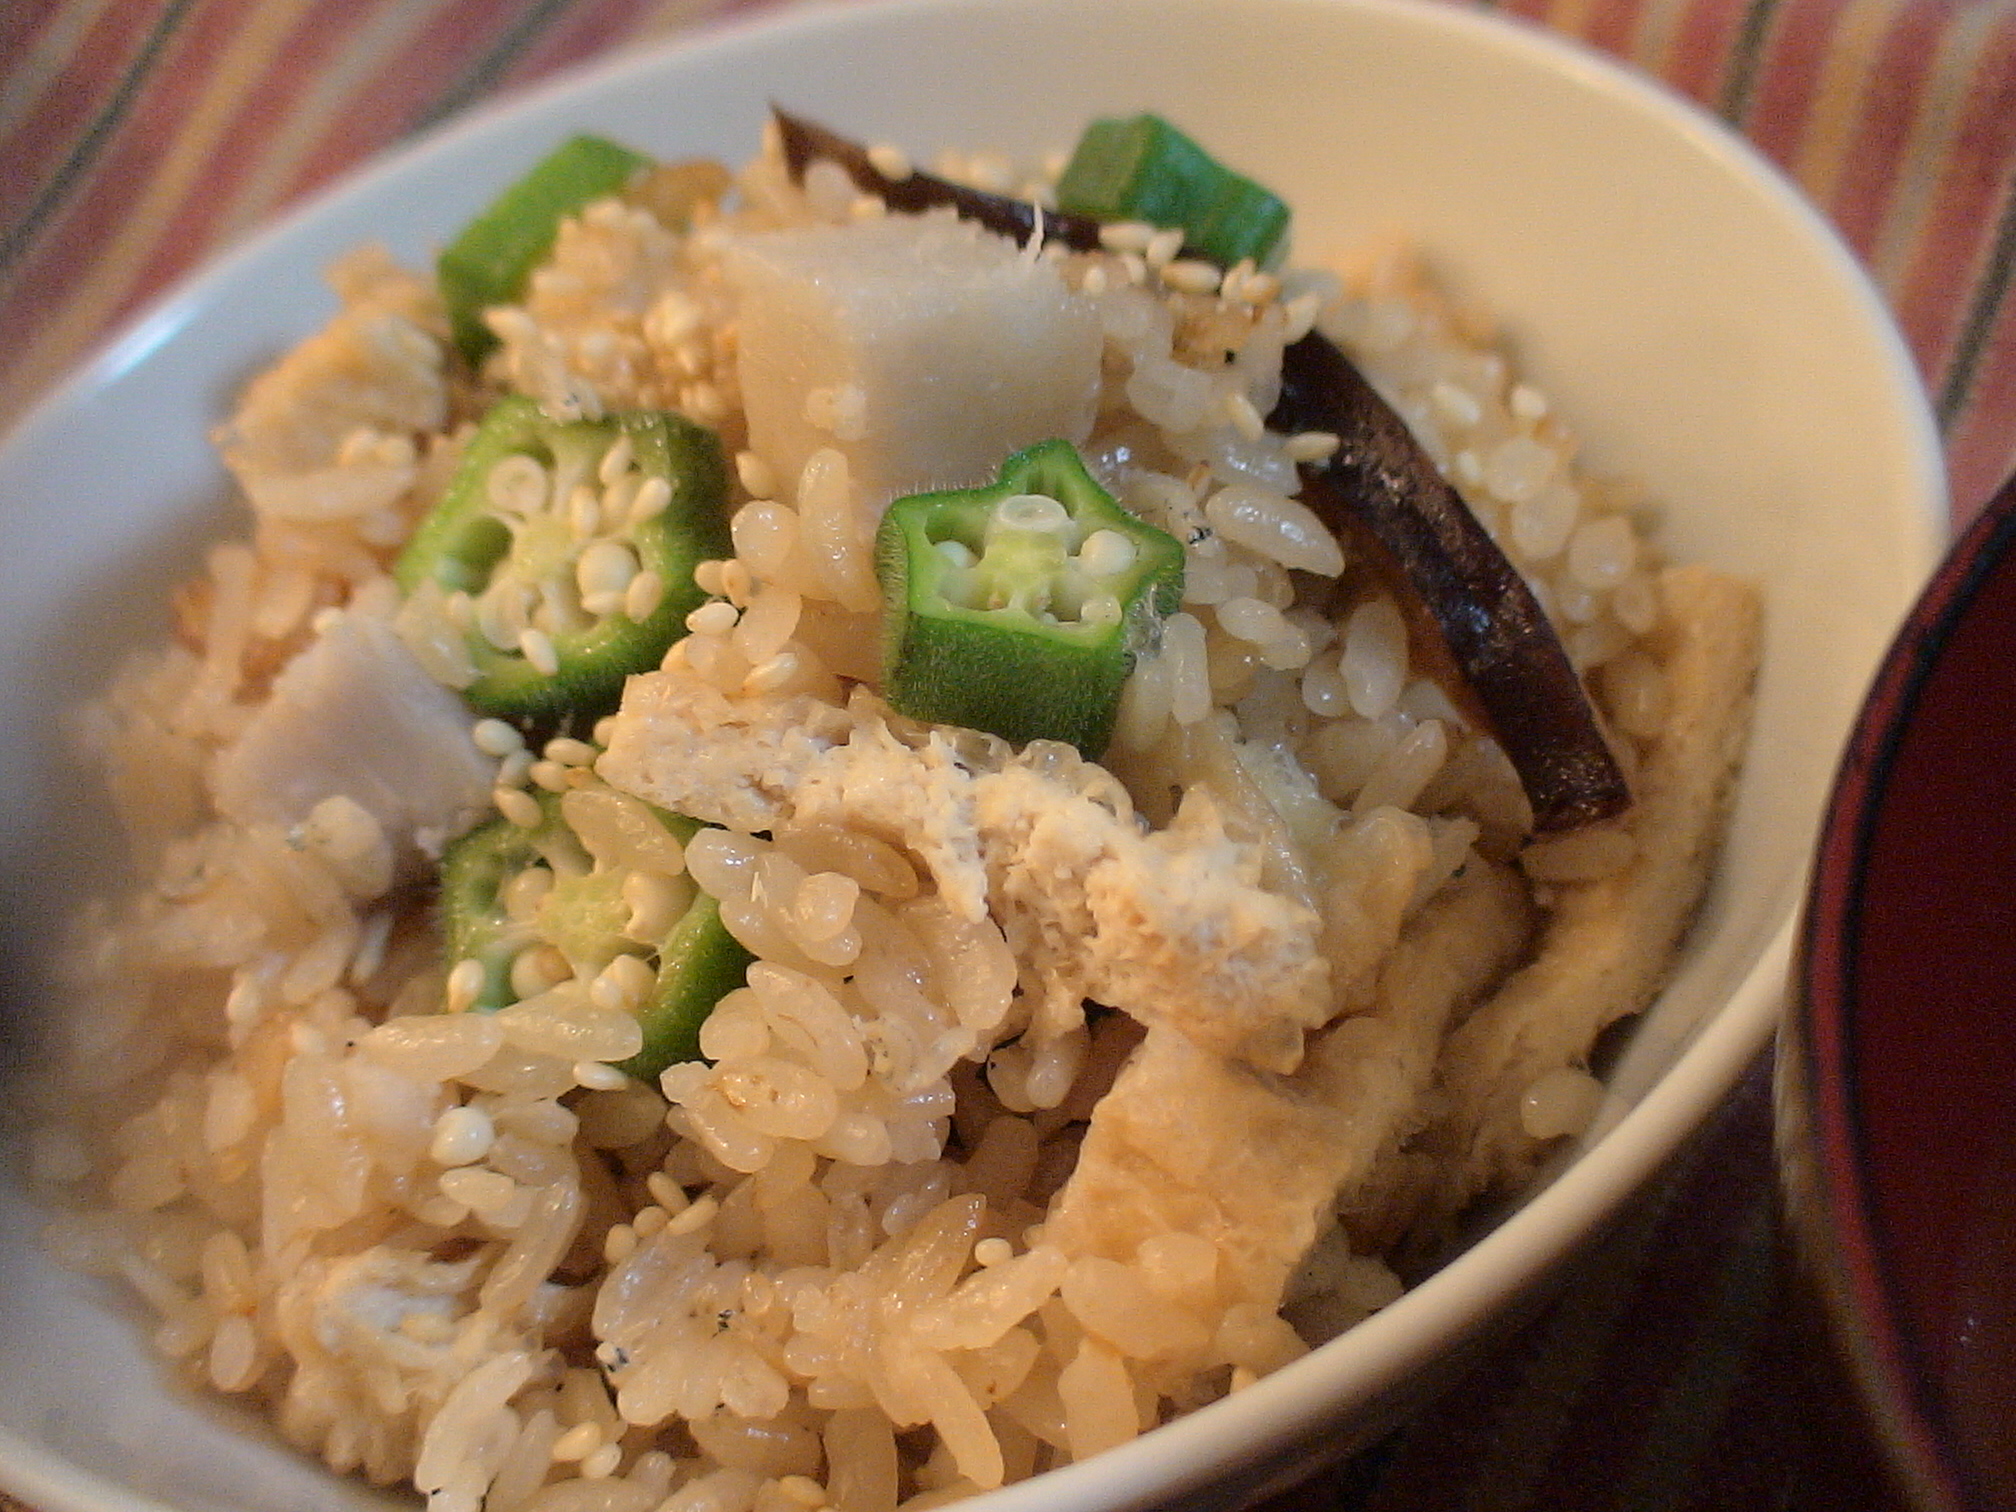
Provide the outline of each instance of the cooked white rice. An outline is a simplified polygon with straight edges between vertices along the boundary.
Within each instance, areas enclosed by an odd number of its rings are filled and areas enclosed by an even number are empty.
[[[751,232],[876,214],[828,171],[793,188],[771,150],[741,173],[733,208],[677,233],[634,202],[602,201],[568,224],[521,307],[500,311],[482,393],[453,377],[434,284],[366,248],[334,269],[341,313],[253,384],[217,437],[252,521],[179,593],[174,641],[137,654],[79,725],[131,836],[142,884],[95,910],[77,950],[55,1055],[43,1174],[67,1205],[51,1240],[69,1261],[126,1280],[155,1310],[155,1342],[195,1384],[255,1401],[303,1450],[381,1483],[412,1481],[439,1512],[924,1507],[1086,1457],[1250,1382],[1399,1294],[1393,1263],[1485,1187],[1517,1179],[1597,1111],[1586,1021],[1538,1065],[1500,1056],[1488,1099],[1437,1061],[1446,1035],[1539,947],[1535,919],[1630,867],[1641,846],[1627,821],[1526,847],[1526,804],[1505,758],[1411,659],[1403,611],[1291,493],[1332,438],[1267,434],[1283,345],[1318,324],[1361,361],[1536,588],[1632,769],[1666,736],[1670,629],[1658,559],[1633,495],[1583,469],[1562,419],[1509,369],[1477,315],[1439,300],[1401,247],[1371,247],[1341,269],[1227,273],[1171,259],[1168,238],[1116,227],[1100,254],[1044,253],[1099,316],[1103,379],[1088,457],[1125,505],[1189,543],[1186,601],[1128,685],[1107,769],[974,736],[948,744],[976,781],[1064,784],[1101,824],[1199,837],[1254,887],[1320,919],[1322,1033],[1261,1072],[1082,1001],[1071,938],[1039,939],[1041,882],[967,908],[930,849],[844,807],[645,845],[596,761],[615,725],[528,750],[507,724],[473,720],[469,746],[506,817],[552,790],[640,910],[709,890],[758,962],[704,1026],[705,1057],[643,1085],[607,1065],[636,1051],[636,982],[523,960],[525,1002],[471,1014],[401,840],[344,797],[284,825],[219,796],[219,766],[332,609],[385,595],[388,558],[444,487],[472,418],[495,387],[519,388],[562,415],[661,405],[718,428],[735,463],[734,557],[702,568],[709,594],[665,675],[750,719],[791,709],[919,749],[928,737],[875,709],[875,591],[859,484],[836,449],[791,476],[746,445],[725,247]],[[1158,1088],[1215,1088],[1146,1179],[1131,1171]],[[401,633],[443,682],[467,681],[429,603],[404,608]],[[1322,1171],[1274,1179],[1265,1166],[1272,1135],[1321,1143]],[[813,409],[836,438],[860,432],[859,396],[830,393]],[[1259,1208],[1305,1178],[1330,1184],[1287,1220]],[[1212,1208],[1184,1186],[1185,1160],[1229,1192]]]

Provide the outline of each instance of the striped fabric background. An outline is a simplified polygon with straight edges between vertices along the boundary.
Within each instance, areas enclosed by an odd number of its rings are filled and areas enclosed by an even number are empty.
[[[152,293],[330,176],[477,101],[610,47],[756,7],[766,0],[77,0],[9,0],[0,6],[0,381],[0,423],[11,417]],[[2016,457],[2016,302],[2008,290],[2016,255],[2016,0],[1512,0],[1507,8],[1635,62],[1739,127],[1799,182],[1863,257],[1896,310],[1948,435],[1955,500],[1963,514],[1979,503]]]
[[[780,0],[0,0],[0,428],[163,286],[337,173],[476,102],[613,47],[755,9]],[[1851,1512],[1885,1505],[1879,1479],[1836,1411],[1835,1389],[1784,1285],[1769,1194],[1768,1066],[1760,1066],[1669,1174],[1570,1277],[1565,1294],[1439,1405],[1374,1452],[1279,1501],[1356,1512]],[[1506,8],[1634,62],[1740,128],[1800,183],[1863,258],[1896,311],[1945,431],[1957,517],[1972,514],[2016,458],[2016,0],[1511,0]]]

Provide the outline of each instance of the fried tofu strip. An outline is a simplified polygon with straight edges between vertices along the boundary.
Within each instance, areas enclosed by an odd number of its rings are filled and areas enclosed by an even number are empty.
[[[1600,1032],[1614,1021],[1644,1009],[1663,984],[1700,900],[1723,828],[1749,723],[1762,636],[1762,601],[1753,586],[1701,565],[1667,568],[1660,580],[1664,615],[1649,647],[1667,679],[1666,732],[1648,745],[1635,777],[1635,808],[1603,827],[1629,835],[1633,856],[1620,870],[1594,880],[1556,884],[1556,898],[1535,957],[1452,1033],[1442,1055],[1437,1081],[1448,1110],[1420,1144],[1439,1159],[1421,1163],[1437,1177],[1423,1216],[1431,1225],[1446,1222],[1480,1194],[1527,1178],[1549,1143],[1526,1133],[1519,1110],[1526,1091],[1551,1070],[1583,1063]]]
[[[1151,831],[1138,821],[1112,777],[1063,746],[989,753],[939,729],[901,739],[880,706],[865,698],[843,709],[811,699],[731,700],[680,672],[661,672],[632,678],[599,770],[613,785],[696,819],[756,831],[790,823],[834,823],[880,835],[920,857],[948,905],[966,919],[995,913],[1037,999],[1033,1027],[1040,1040],[1080,1023],[1087,998],[1271,1070],[1288,1072],[1302,1059],[1304,1034],[1330,1016],[1330,972],[1320,950],[1321,920],[1309,906],[1263,887],[1258,849],[1228,834],[1209,793],[1188,796],[1168,827]]]
[[[1444,1030],[1453,1016],[1500,980],[1527,948],[1532,920],[1524,886],[1509,869],[1479,860],[1449,884],[1412,920],[1381,971],[1372,1006],[1311,1036],[1304,1065],[1291,1077],[1270,1074],[1201,1049],[1181,1034],[1153,1027],[1093,1114],[1075,1171],[1052,1206],[1043,1238],[1073,1256],[1090,1255],[1130,1263],[1144,1241],[1168,1234],[1201,1235],[1217,1248],[1220,1302],[1278,1308],[1287,1279],[1316,1238],[1339,1191],[1363,1180],[1382,1155],[1414,1128]]]

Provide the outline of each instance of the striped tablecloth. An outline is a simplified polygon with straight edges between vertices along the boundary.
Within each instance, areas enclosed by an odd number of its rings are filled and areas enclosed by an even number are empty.
[[[163,286],[331,176],[470,105],[599,52],[752,9],[767,0],[0,0],[0,427]],[[1281,1503],[1378,1512],[1638,1512],[1881,1507],[1884,1496],[1783,1282],[1770,1197],[1768,1066],[1760,1065],[1671,1171],[1575,1271],[1562,1298],[1439,1404],[1374,1450]],[[1516,0],[1509,8],[1638,64],[1736,125],[1795,178],[1863,258],[1895,310],[1945,430],[1957,520],[1972,514],[2016,458],[2016,0]]]

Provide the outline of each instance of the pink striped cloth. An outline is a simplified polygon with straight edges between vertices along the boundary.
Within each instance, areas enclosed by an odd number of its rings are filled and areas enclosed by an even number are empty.
[[[166,284],[331,176],[470,105],[599,52],[766,3],[745,0],[0,0],[0,426]],[[1277,1504],[1370,1512],[1693,1512],[1882,1507],[1885,1498],[1780,1274],[1769,1180],[1768,1066],[1759,1066],[1715,1122],[1574,1274],[1564,1299],[1503,1345],[1444,1400],[1375,1450],[1303,1486]],[[1513,0],[1511,9],[1633,62],[1736,125],[1796,179],[1860,254],[1896,310],[1945,431],[1957,520],[1973,514],[2016,457],[2016,0]]]
[[[0,423],[19,411],[120,320],[170,281],[330,176],[473,103],[601,51],[764,3],[760,0],[175,0],[10,0],[0,7],[0,321],[9,356],[0,373]],[[2016,302],[2008,291],[2016,253],[2016,0],[1513,0],[1508,8],[1632,61],[1738,126],[1795,178],[1861,254],[1895,308],[1946,430],[1957,513],[1971,514],[2016,459]]]

